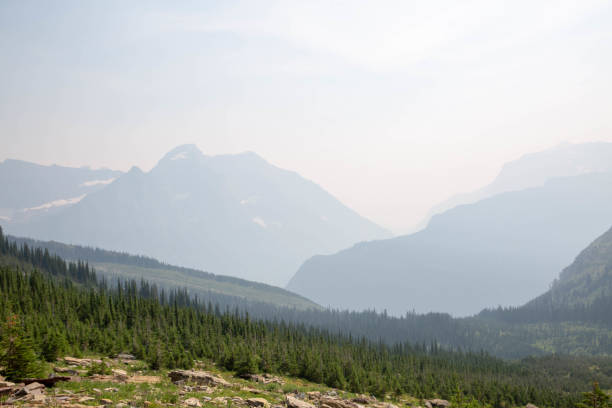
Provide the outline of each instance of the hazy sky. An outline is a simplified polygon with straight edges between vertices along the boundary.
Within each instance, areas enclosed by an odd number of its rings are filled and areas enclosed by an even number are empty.
[[[127,169],[134,164],[148,171],[165,152],[178,144],[195,143],[207,154],[234,153],[253,150],[277,166],[293,170],[316,182],[363,215],[397,232],[416,224],[431,206],[452,194],[475,189],[494,179],[504,161],[566,141],[612,140],[612,2],[608,1],[337,1],[109,1],[5,1],[0,1],[0,158],[18,158],[37,162]]]

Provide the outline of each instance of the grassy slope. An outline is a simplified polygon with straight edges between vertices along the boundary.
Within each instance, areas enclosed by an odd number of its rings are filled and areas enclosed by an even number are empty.
[[[294,307],[298,309],[306,309],[310,308],[321,309],[318,305],[308,299],[276,287],[265,285],[249,285],[248,281],[219,279],[215,279],[216,275],[211,276],[190,274],[171,268],[155,268],[113,263],[90,262],[98,274],[106,276],[116,276],[138,280],[142,278],[161,287],[186,287],[193,293],[214,292],[244,298],[251,301],[265,302],[280,306]]]
[[[53,241],[41,241],[25,238],[8,236],[10,240],[33,247],[47,248],[51,254],[55,254],[69,261],[86,261],[95,268],[100,275],[134,279],[143,278],[149,282],[165,288],[188,288],[192,294],[205,294],[209,292],[238,297],[251,301],[268,303],[275,306],[290,307],[301,310],[310,309],[322,309],[319,305],[299,295],[281,288],[265,284],[228,276],[218,275],[208,272],[161,263],[155,259],[118,252],[61,243]]]

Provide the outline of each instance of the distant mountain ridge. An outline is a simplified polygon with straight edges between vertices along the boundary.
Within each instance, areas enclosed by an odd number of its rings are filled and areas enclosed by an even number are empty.
[[[413,229],[416,231],[425,228],[433,216],[442,213],[459,205],[470,204],[498,194],[541,186],[551,179],[576,176],[584,174],[602,172],[612,172],[612,143],[602,142],[592,142],[577,144],[565,143],[547,150],[526,154],[515,160],[505,164],[495,179],[489,184],[482,188],[472,192],[455,195],[433,207],[423,221]]]
[[[432,311],[447,312],[459,317],[474,314],[484,308],[499,305],[505,306],[522,304],[544,292],[560,270],[571,262],[575,255],[612,223],[612,173],[594,173],[579,176],[554,179],[539,187],[500,194],[475,203],[459,206],[433,218],[426,229],[415,234],[360,244],[332,255],[314,257],[305,262],[288,285],[289,289],[312,299],[320,305],[356,309],[386,309],[395,314],[403,314],[413,309],[424,313]]]
[[[152,170],[146,173],[135,167],[100,190],[88,195],[79,202],[54,214],[28,222],[5,223],[7,232],[15,235],[87,245],[153,256],[167,262],[208,270],[218,274],[235,276],[280,285],[284,285],[301,262],[316,253],[331,253],[359,241],[388,237],[390,233],[349,209],[320,187],[295,173],[277,168],[253,153],[216,156],[205,156],[195,145],[183,145],[167,153]]]
[[[0,188],[3,193],[0,197],[0,221],[11,221],[30,218],[78,201],[85,195],[101,189],[123,173],[107,169],[92,169],[85,167],[68,167],[55,165],[47,166],[35,164],[20,160],[6,159],[0,163]]]

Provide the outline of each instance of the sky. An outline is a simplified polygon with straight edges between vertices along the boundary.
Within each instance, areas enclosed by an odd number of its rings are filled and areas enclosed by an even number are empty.
[[[3,0],[0,9],[0,159],[15,158],[46,164],[103,167],[126,170],[135,165],[147,171],[173,146],[193,142],[207,155],[254,151],[276,166],[293,170],[321,185],[354,210],[397,233],[408,231],[424,217],[431,207],[454,194],[474,190],[492,181],[506,161],[566,142],[612,141],[612,2],[608,1],[344,1],[79,1]]]

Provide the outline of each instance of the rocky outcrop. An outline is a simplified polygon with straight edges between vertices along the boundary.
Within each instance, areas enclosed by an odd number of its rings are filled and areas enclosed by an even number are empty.
[[[261,375],[257,374],[252,374],[248,376],[248,379],[264,384],[275,383],[282,385],[284,384],[284,381],[278,377],[273,376],[269,374],[265,374]]]
[[[117,380],[121,381],[125,381],[129,378],[127,373],[125,370],[117,369],[112,369],[111,371],[113,375]]]
[[[89,366],[93,363],[98,364],[102,364],[102,360],[96,359],[86,359],[88,358],[82,359],[77,358],[73,357],[67,356],[63,358],[64,362],[69,365],[80,366]]]
[[[331,408],[363,408],[363,406],[357,403],[350,400],[346,400],[334,397],[322,396],[319,401],[321,405],[325,405]]]
[[[430,400],[425,400],[425,405],[427,408],[431,408],[435,407],[440,408],[446,408],[450,406],[450,402],[446,400],[440,399],[428,399]]]
[[[307,402],[299,399],[295,397],[288,395],[286,398],[286,403],[288,408],[316,408],[314,405]]]
[[[11,395],[6,401],[7,404],[13,404],[18,402],[23,403],[28,403],[28,405],[34,403],[44,403],[46,400],[45,389],[45,385],[35,382],[26,385],[22,384],[20,386],[16,386],[12,387],[13,391]]]
[[[196,398],[192,397],[193,398],[189,398],[184,401],[184,404],[191,407],[202,407],[202,405],[200,401]]]
[[[182,381],[187,382],[191,382],[202,385],[230,387],[232,384],[228,382],[222,378],[205,371],[179,370],[175,370],[168,373],[168,375],[172,382],[177,382]]]
[[[262,398],[250,398],[246,400],[246,401],[249,407],[265,408],[269,408],[270,404],[266,399]]]

